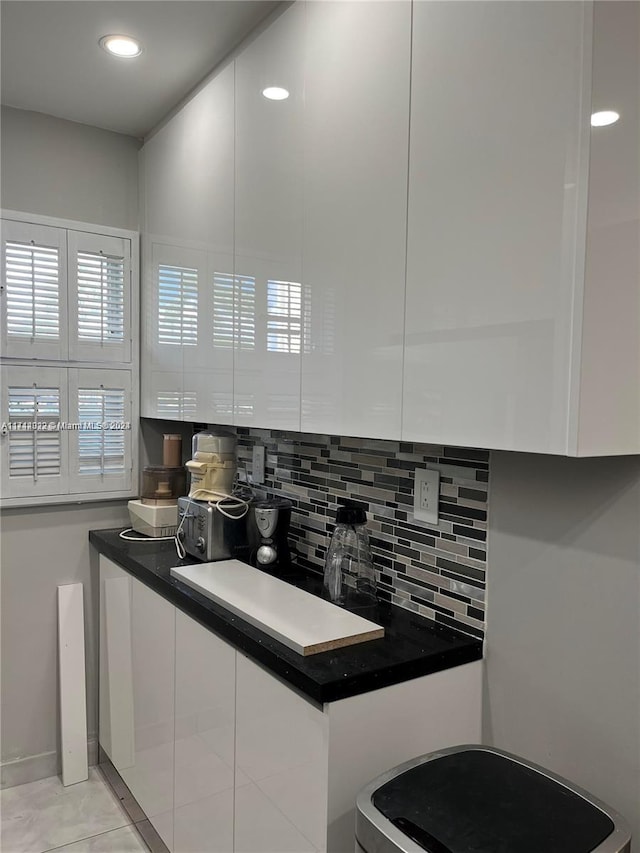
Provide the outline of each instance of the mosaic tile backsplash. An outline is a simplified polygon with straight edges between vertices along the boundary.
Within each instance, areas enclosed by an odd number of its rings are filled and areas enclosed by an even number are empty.
[[[389,441],[307,434],[236,427],[239,468],[251,472],[252,447],[258,443],[266,447],[265,489],[269,495],[285,496],[294,502],[290,537],[299,565],[321,574],[338,504],[356,502],[366,510],[380,598],[481,639],[484,634],[484,606],[486,569],[489,451]],[[434,468],[440,471],[440,521],[434,527],[413,518],[413,489],[415,468]]]

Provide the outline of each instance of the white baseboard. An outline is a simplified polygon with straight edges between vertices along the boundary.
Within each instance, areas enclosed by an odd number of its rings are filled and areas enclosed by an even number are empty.
[[[59,754],[53,751],[31,756],[28,756],[2,763],[0,767],[0,790],[28,783],[52,776],[59,775],[61,770],[61,763]],[[89,766],[95,766],[98,762],[98,745],[97,738],[89,739],[87,746]]]

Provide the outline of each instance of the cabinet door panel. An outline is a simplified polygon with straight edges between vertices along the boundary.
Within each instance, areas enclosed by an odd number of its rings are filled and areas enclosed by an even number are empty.
[[[133,667],[131,633],[131,576],[101,555],[100,561],[100,655],[99,692],[99,742],[118,771],[122,773],[123,769],[134,765],[134,730]]]
[[[147,247],[144,257],[143,284],[142,412],[143,416],[192,421],[230,423],[232,419],[233,389],[233,341],[229,334],[233,329],[234,177],[234,67],[232,63],[213,79],[143,147],[144,230]]]
[[[403,435],[406,440],[543,452],[566,452],[571,334],[576,260],[585,249],[576,236],[584,203],[585,159],[580,146],[588,135],[588,116],[581,114],[584,19],[589,14],[588,3],[414,3]]]
[[[235,204],[236,274],[234,390],[234,423],[239,424],[298,430],[300,425],[300,373],[302,318],[301,298],[302,208],[302,157],[303,63],[305,4],[294,4],[236,58],[236,199]],[[288,98],[279,101],[266,99],[261,92],[268,86],[284,87],[289,93]]]
[[[175,608],[155,593],[136,580],[131,579],[131,633],[133,686],[134,738],[133,765],[121,768],[120,773],[141,807],[168,847],[173,851],[174,759],[174,664],[175,642]]]
[[[578,406],[577,450],[577,455],[637,454],[640,450],[640,264],[640,76],[640,4],[625,2],[599,2],[594,4],[594,23],[592,108],[594,112],[613,107],[622,117],[614,125],[591,128],[588,220],[580,375],[576,390]]]
[[[233,848],[234,743],[235,691],[235,650],[187,616],[178,611],[176,622],[176,730],[175,753],[175,817],[174,848],[181,853],[199,853],[204,850],[214,853],[229,853]]]
[[[238,652],[237,659],[236,715],[236,761],[235,850],[247,853],[274,853],[326,850],[328,739],[327,716]]]
[[[400,438],[404,311],[411,18],[411,4],[402,1],[373,3],[339,2],[309,4],[306,37],[304,137],[304,293],[305,337],[302,376],[302,428],[307,431],[396,439]]]

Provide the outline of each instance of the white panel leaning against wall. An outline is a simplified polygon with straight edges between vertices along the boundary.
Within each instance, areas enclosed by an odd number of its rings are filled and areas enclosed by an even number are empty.
[[[139,366],[138,316],[139,312],[139,236],[137,232],[12,211],[2,211],[0,316],[1,336],[0,364],[1,368],[0,430],[1,506],[6,507],[128,497],[137,493]]]

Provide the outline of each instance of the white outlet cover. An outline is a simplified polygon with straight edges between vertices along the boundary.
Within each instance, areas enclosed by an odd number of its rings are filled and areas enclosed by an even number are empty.
[[[434,525],[438,525],[439,497],[439,485],[440,475],[439,471],[431,469],[415,469],[414,496],[414,519]]]

